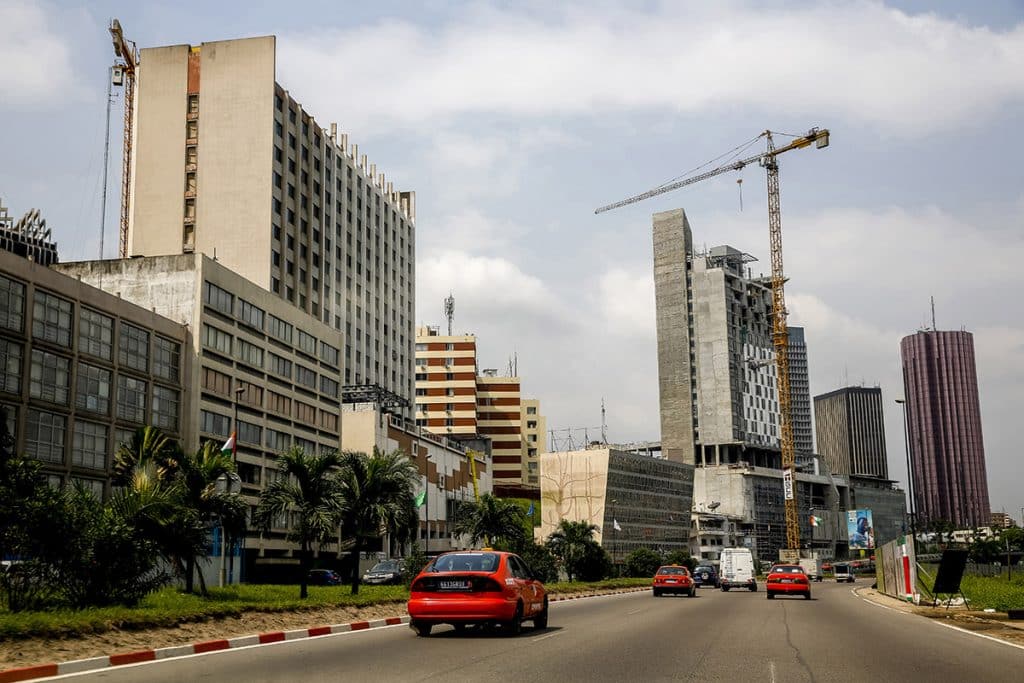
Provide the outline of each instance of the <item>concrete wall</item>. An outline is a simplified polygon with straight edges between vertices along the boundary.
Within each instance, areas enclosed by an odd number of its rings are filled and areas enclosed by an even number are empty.
[[[696,259],[692,274],[693,308],[695,323],[695,337],[697,380],[697,406],[698,442],[706,444],[732,443],[738,440],[734,430],[734,413],[731,363],[735,352],[730,348],[728,317],[726,306],[725,273],[722,269],[706,269],[701,259]]]

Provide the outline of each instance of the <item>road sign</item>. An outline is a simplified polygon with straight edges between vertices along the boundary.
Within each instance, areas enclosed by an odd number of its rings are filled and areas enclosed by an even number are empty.
[[[794,500],[793,473],[791,469],[786,469],[783,473],[784,496],[785,500]]]

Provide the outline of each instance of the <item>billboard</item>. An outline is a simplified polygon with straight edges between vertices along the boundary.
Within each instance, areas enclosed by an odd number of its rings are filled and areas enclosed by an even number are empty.
[[[872,513],[871,509],[847,510],[849,549],[875,549]]]

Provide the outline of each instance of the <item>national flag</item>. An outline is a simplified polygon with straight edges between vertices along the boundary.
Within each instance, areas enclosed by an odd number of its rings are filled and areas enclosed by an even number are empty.
[[[233,431],[228,439],[220,449],[221,454],[234,456],[236,449],[236,433]]]
[[[534,503],[535,502],[531,501],[527,513],[528,516],[532,517],[534,513]]]
[[[422,507],[426,500],[426,491],[425,489],[419,493],[416,497],[414,501],[417,508]]]
[[[810,520],[812,527],[817,527],[819,526],[821,522],[821,518],[817,517],[818,516],[811,515]]]
[[[613,518],[613,529],[616,531],[621,531],[621,527],[615,518],[614,520]]]

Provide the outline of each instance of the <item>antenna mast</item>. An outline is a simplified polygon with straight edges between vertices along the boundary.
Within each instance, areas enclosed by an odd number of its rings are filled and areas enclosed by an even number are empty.
[[[602,396],[601,405],[601,433],[602,443],[608,444],[607,437],[606,411],[604,398]]]
[[[444,313],[448,322],[448,336],[452,336],[454,311],[455,309],[455,301],[451,291],[448,297],[444,299]]]
[[[932,330],[937,331],[936,323],[935,318],[935,311],[934,296],[930,297],[931,303]]]

